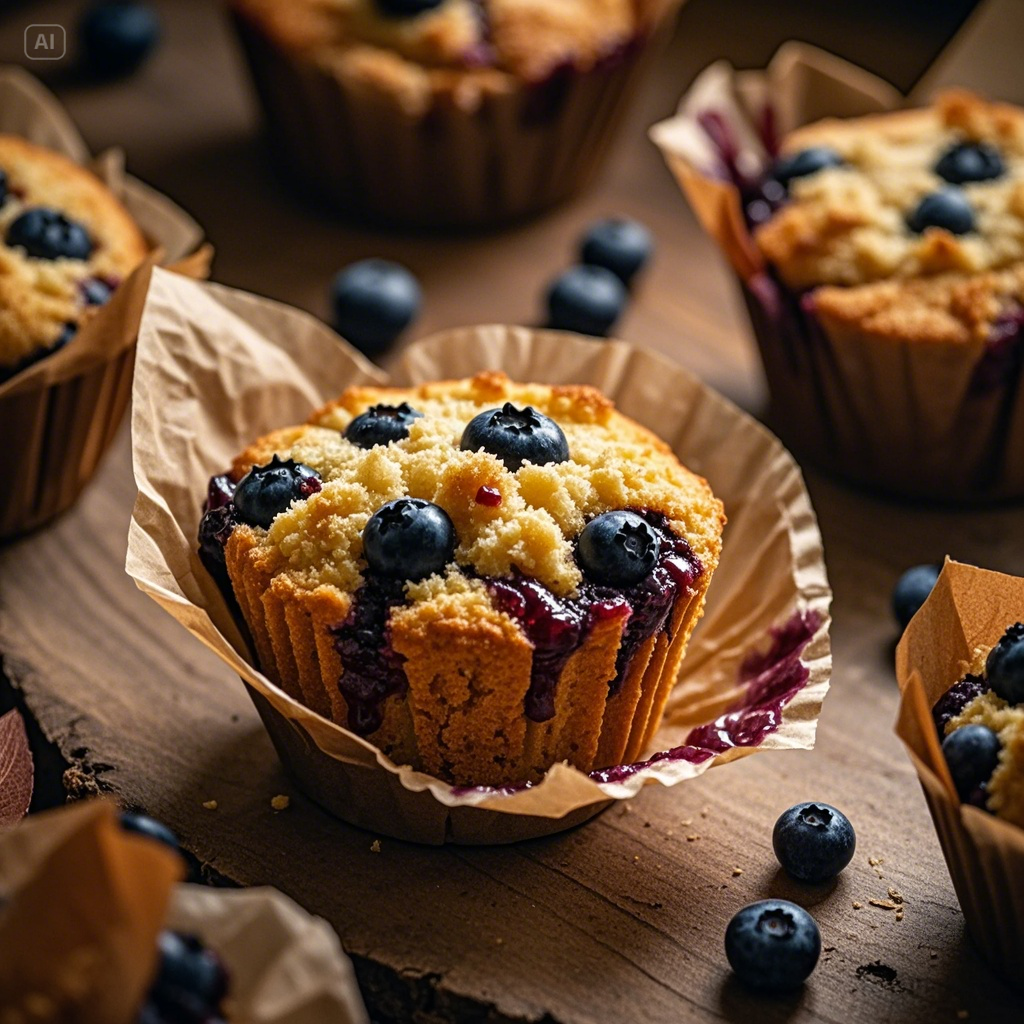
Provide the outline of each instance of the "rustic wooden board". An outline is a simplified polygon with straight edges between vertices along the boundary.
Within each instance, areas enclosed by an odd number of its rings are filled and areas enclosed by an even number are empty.
[[[506,849],[422,848],[385,839],[373,853],[373,836],[332,820],[292,790],[238,680],[135,589],[121,569],[132,498],[127,439],[124,435],[79,507],[49,530],[0,551],[0,643],[5,671],[41,730],[71,764],[76,787],[98,786],[167,820],[210,871],[240,884],[274,884],[334,924],[355,961],[375,1019],[386,1021],[680,1022],[725,1019],[919,1022],[1011,1019],[1019,1004],[972,953],[918,785],[891,730],[896,704],[888,594],[901,567],[945,555],[1024,573],[1020,510],[961,513],[921,510],[867,498],[812,475],[835,594],[835,678],[814,752],[752,758],[670,791],[654,788],[571,833]],[[169,45],[130,86],[67,87],[64,94],[95,148],[128,141],[133,169],[192,208],[219,245],[218,278],[326,313],[325,288],[333,268],[362,255],[383,253],[407,261],[424,280],[428,300],[422,330],[482,320],[530,321],[542,283],[567,259],[577,230],[598,212],[631,212],[653,225],[661,252],[623,327],[622,335],[672,354],[749,409],[759,407],[763,386],[738,305],[722,265],[696,227],[643,132],[735,30],[736,13],[758,5],[723,4],[711,23],[708,2],[694,1],[600,188],[561,212],[500,236],[436,240],[348,230],[292,203],[267,176],[243,82],[214,8],[185,0],[166,7]],[[806,990],[782,1001],[751,997],[730,980],[721,945],[725,923],[739,905],[770,894],[797,899],[816,913],[827,952]],[[771,825],[781,809],[801,798],[825,799],[847,810],[859,832],[858,857],[833,887],[796,888],[777,871],[770,844]],[[0,23],[0,60],[17,56],[25,11]],[[867,905],[891,885],[905,894],[906,917]],[[64,20],[71,3],[32,4],[32,21]],[[291,808],[275,815],[269,802],[278,792],[292,795]],[[764,40],[743,56],[764,57],[774,41]],[[907,54],[899,78],[914,79]]]

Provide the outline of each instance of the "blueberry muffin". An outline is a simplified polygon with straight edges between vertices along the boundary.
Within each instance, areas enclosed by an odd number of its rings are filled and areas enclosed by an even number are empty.
[[[1008,628],[994,647],[978,649],[966,673],[936,703],[933,713],[949,768],[961,800],[981,808],[1024,828],[1024,624],[1018,623]]]
[[[406,389],[352,388],[301,426],[282,429],[253,443],[211,487],[199,535],[203,563],[237,601],[263,672],[296,699],[375,744],[393,759],[461,785],[502,785],[536,780],[554,763],[565,761],[585,771],[637,759],[655,732],[719,556],[724,513],[705,481],[681,466],[668,447],[591,388],[515,384],[497,372]]]
[[[382,0],[231,0],[271,131],[274,151],[299,180],[340,205],[387,220],[442,225],[494,222],[523,214],[555,201],[579,185],[605,147],[651,36],[679,0]],[[421,190],[430,181],[429,199]]]
[[[58,154],[13,136],[0,134],[0,379],[65,345],[96,308],[106,302],[116,287],[144,258],[149,249],[137,225],[115,196],[90,172]]]

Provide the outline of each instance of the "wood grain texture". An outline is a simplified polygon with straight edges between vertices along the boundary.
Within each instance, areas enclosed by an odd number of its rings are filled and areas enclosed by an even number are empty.
[[[356,961],[369,1005],[379,1021],[614,1022],[750,1021],[915,1022],[1013,1019],[1020,1005],[973,954],[917,782],[892,732],[896,701],[888,595],[901,568],[946,555],[1007,571],[1024,572],[1019,509],[959,514],[881,502],[811,476],[834,587],[834,688],[826,703],[817,750],[744,760],[669,791],[654,787],[570,833],[508,849],[423,848],[388,840],[372,853],[373,836],[328,818],[290,787],[239,681],[132,586],[122,569],[133,487],[125,433],[80,505],[52,528],[0,551],[0,647],[6,672],[41,728],[76,767],[78,785],[94,784],[166,820],[210,869],[239,884],[274,884],[332,923]],[[124,142],[134,171],[179,200],[198,217],[219,249],[215,277],[326,314],[326,285],[337,266],[370,253],[400,258],[420,274],[428,300],[419,331],[484,320],[534,321],[541,285],[568,260],[577,231],[596,214],[626,212],[651,224],[661,248],[620,333],[672,355],[747,408],[759,409],[764,388],[742,313],[722,263],[698,230],[643,129],[668,111],[693,74],[735,34],[737,4],[693,3],[597,189],[550,217],[495,236],[448,238],[384,236],[344,227],[294,203],[268,175],[240,63],[215,6],[182,0],[164,6],[168,44],[139,77],[124,85],[61,89],[94,148]],[[808,986],[789,1000],[754,998],[731,982],[722,950],[724,926],[739,905],[772,894],[797,899],[817,915],[827,952]],[[782,808],[803,798],[825,799],[847,811],[859,832],[858,856],[832,888],[795,887],[777,871],[770,828]],[[27,8],[0,23],[0,60],[16,57]],[[904,893],[906,917],[868,905],[891,885]],[[70,3],[31,4],[32,21],[67,21]],[[278,792],[291,795],[291,808],[274,814],[269,803]]]

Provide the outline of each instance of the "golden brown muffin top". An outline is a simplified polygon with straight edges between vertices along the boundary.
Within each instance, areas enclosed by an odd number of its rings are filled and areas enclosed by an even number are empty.
[[[85,300],[81,285],[95,278],[116,286],[144,258],[149,248],[136,224],[122,204],[94,174],[61,155],[14,136],[0,134],[0,168],[6,176],[6,194],[0,210],[0,272],[0,368],[11,367],[57,342],[68,324],[77,325],[94,309]],[[50,207],[84,226],[92,242],[92,251],[87,259],[30,257],[24,248],[6,243],[12,223],[33,207]]]

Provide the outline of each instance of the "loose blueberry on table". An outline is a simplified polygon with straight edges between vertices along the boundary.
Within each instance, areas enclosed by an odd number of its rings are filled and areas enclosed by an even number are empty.
[[[933,589],[941,571],[941,566],[934,564],[925,564],[910,568],[902,574],[897,582],[892,595],[892,607],[894,616],[902,629],[906,628],[910,621],[927,599]]]
[[[568,269],[551,284],[547,294],[547,327],[600,337],[606,336],[620,317],[625,307],[628,295],[625,286],[616,274],[602,266],[576,265]]]
[[[507,401],[502,407],[484,411],[473,418],[466,426],[460,440],[460,447],[465,450],[476,451],[483,450],[499,458],[510,472],[517,472],[527,460],[535,465],[566,462],[569,458],[569,447],[564,433],[555,421],[529,406],[520,409]]]
[[[340,335],[370,357],[382,354],[414,320],[419,312],[422,299],[420,287],[414,276],[401,265],[382,259],[368,259],[350,265],[338,273],[332,285],[332,300],[334,327]]]
[[[423,414],[412,408],[406,401],[397,406],[378,404],[353,419],[345,430],[344,437],[359,447],[367,449],[409,437],[409,428],[415,419],[422,418]]]
[[[155,48],[160,38],[160,23],[155,11],[149,4],[122,0],[93,4],[85,13],[79,25],[79,34],[82,54],[88,70],[98,77],[111,78],[129,74],[138,68]]]
[[[799,881],[814,884],[829,881],[840,873],[852,860],[856,844],[854,829],[847,817],[833,806],[818,802],[795,804],[779,817],[773,831],[773,847],[780,864],[790,876]]]
[[[591,225],[582,241],[580,249],[580,260],[582,264],[602,267],[614,273],[627,286],[648,261],[653,251],[653,241],[647,228],[637,221],[623,218],[610,218]]]
[[[807,911],[795,904],[782,900],[765,900],[743,907],[730,921],[725,934],[725,951],[732,969],[743,983],[753,988],[770,991],[784,991],[799,987],[813,971],[821,952],[821,938],[816,922]]]

